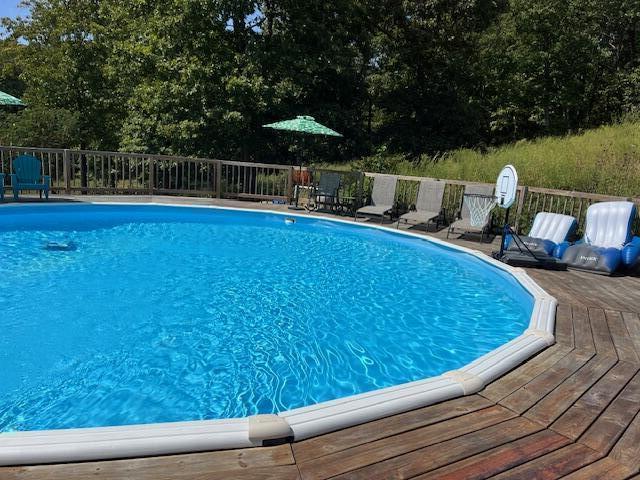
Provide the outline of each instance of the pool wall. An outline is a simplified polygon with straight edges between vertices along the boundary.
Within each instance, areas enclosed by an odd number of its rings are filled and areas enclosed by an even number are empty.
[[[376,228],[438,244],[449,249],[473,255],[482,261],[511,275],[535,300],[528,328],[521,335],[459,369],[426,379],[324,402],[271,415],[261,415],[245,418],[180,422],[124,426],[18,432],[0,433],[0,465],[17,465],[109,459],[227,449],[269,445],[299,440],[378,419],[480,391],[488,384],[522,363],[536,353],[554,343],[554,327],[557,302],[531,279],[523,269],[511,267],[489,257],[478,251],[422,235],[370,224],[358,224],[365,228]],[[202,205],[149,202],[145,205],[157,205],[196,208],[208,208],[267,213],[291,217],[298,216],[309,217],[288,212]],[[354,225],[352,221],[315,215],[313,218]],[[126,202],[95,202],[99,204],[132,205]],[[10,204],[0,208],[12,208]]]

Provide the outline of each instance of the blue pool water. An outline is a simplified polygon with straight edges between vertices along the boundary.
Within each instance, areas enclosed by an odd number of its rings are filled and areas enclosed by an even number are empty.
[[[465,364],[519,335],[527,326],[534,302],[530,295],[508,275],[474,257],[425,241],[386,231],[303,217],[290,226],[277,214],[165,206],[39,205],[0,208],[0,432],[223,418],[276,412],[440,374]],[[72,243],[73,249],[46,249],[47,244],[62,246]]]

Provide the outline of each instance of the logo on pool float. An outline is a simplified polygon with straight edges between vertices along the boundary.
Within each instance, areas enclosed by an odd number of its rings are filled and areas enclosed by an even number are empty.
[[[581,260],[587,262],[596,262],[598,259],[598,257],[594,256],[589,256],[581,255],[580,257],[579,255],[579,260]]]

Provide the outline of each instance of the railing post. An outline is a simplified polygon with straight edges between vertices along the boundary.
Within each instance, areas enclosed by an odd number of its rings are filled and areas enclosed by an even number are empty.
[[[523,208],[525,199],[528,194],[528,187],[524,185],[521,189],[516,210],[515,229],[516,233],[520,233],[519,224],[522,213]]]
[[[70,195],[71,191],[71,157],[69,149],[63,149],[63,174],[65,186],[65,193]]]
[[[155,184],[155,160],[152,156],[149,159],[149,195],[153,196],[154,192]]]
[[[290,167],[288,172],[287,187],[287,195],[289,203],[293,203],[293,190],[294,170],[294,166]]]
[[[221,160],[216,162],[215,182],[215,190],[216,198],[220,199],[221,198],[222,172],[223,163]]]
[[[364,192],[364,180],[365,176],[364,172],[359,172],[358,175],[356,185],[356,199],[354,208],[354,212],[359,208],[361,208],[364,204],[363,198]]]

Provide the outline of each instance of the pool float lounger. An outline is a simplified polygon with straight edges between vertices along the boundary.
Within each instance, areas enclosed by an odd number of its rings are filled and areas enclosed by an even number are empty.
[[[568,265],[553,256],[542,252],[537,252],[529,253],[525,251],[521,252],[513,251],[507,251],[500,257],[496,257],[502,262],[514,267],[540,268],[550,270],[566,270]]]
[[[544,212],[539,212],[535,218],[528,236],[518,236],[507,225],[503,237],[504,241],[503,250],[495,257],[511,266],[536,267],[551,269],[565,269],[566,265],[553,255],[560,245],[568,246],[568,239],[575,233],[577,222],[573,216]]]
[[[577,221],[573,216],[544,212],[539,212],[534,219],[532,227],[528,235],[520,237],[520,239],[527,249],[537,253],[542,253],[552,256],[556,248],[560,245],[568,241],[570,237],[574,234],[577,226]],[[521,251],[520,245],[508,238],[507,251],[513,252],[517,252]]]
[[[625,201],[595,203],[587,209],[585,233],[584,237],[573,245],[564,248],[558,247],[556,254],[570,268],[608,275],[612,274],[621,267],[629,268],[635,266],[640,255],[640,238],[632,236],[632,224],[636,215],[636,208],[634,203]]]

